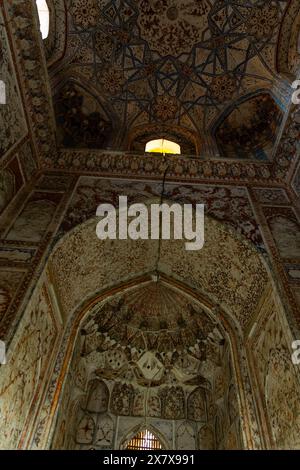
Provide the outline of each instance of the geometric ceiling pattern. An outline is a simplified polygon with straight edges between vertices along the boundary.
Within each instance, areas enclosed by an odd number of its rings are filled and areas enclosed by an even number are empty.
[[[96,97],[105,111],[103,120],[110,119],[118,123],[120,142],[142,133],[159,130],[172,138],[172,132],[194,143],[197,150],[203,145],[208,135],[227,109],[257,90],[271,90],[276,76],[276,48],[281,21],[289,2],[285,0],[246,1],[180,0],[68,0],[67,4],[68,14],[68,32],[66,53],[57,70],[59,78],[56,83],[73,79]]]
[[[53,70],[55,102],[62,102],[61,94],[66,95],[65,85],[70,91],[70,82],[76,83],[77,105],[79,115],[87,122],[92,122],[94,135],[86,135],[84,128],[76,129],[73,103],[63,102],[63,112],[59,106],[57,125],[64,130],[71,128],[78,141],[83,136],[79,144],[63,135],[60,142],[63,146],[124,149],[140,150],[148,137],[168,137],[182,145],[185,153],[203,153],[208,146],[211,150],[210,155],[216,154],[218,146],[215,136],[216,129],[225,120],[230,108],[234,108],[242,121],[244,106],[240,108],[240,104],[255,94],[272,92],[277,77],[276,70],[276,48],[282,20],[288,6],[289,0],[251,0],[247,1],[225,0],[69,0],[66,3],[67,17],[65,54]],[[264,154],[264,144],[270,149],[275,143],[271,140],[258,145],[258,154]],[[258,127],[254,114],[250,125]],[[141,147],[132,145],[141,138]],[[278,99],[274,106],[280,106]],[[281,119],[276,121],[280,125]]]

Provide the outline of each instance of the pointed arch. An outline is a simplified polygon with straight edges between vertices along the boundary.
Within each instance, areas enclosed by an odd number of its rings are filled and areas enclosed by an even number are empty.
[[[151,425],[147,424],[148,425],[141,425],[131,430],[127,435],[121,442],[120,449],[137,450],[154,450],[169,449],[164,438],[160,432]]]

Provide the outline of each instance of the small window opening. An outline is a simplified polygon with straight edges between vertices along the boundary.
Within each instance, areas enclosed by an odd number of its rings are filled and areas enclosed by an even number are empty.
[[[47,38],[49,34],[49,24],[50,20],[49,9],[46,0],[36,0],[36,2],[39,18],[40,25],[40,29],[42,36],[43,40]]]
[[[137,433],[128,443],[126,447],[126,449],[133,450],[151,450],[162,449],[162,446],[158,438],[148,430],[144,430],[142,431]]]
[[[180,145],[174,142],[161,138],[163,139],[158,139],[149,141],[146,145],[145,148],[145,152],[152,153],[173,154],[181,154],[181,150]]]

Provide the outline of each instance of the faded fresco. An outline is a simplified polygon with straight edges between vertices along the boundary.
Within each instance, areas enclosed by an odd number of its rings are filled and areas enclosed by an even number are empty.
[[[147,429],[165,449],[191,450],[246,449],[300,449],[299,365],[292,362],[292,342],[300,338],[300,107],[291,101],[300,61],[299,44],[300,0],[244,2],[192,1],[164,1],[49,0],[49,37],[42,39],[34,0],[2,0],[0,7],[0,79],[6,84],[6,104],[0,104],[0,339],[6,346],[7,362],[0,365],[0,449],[122,449]],[[119,195],[128,196],[128,203],[162,201],[205,206],[205,242],[202,250],[187,253],[181,240],[99,240],[96,235],[96,209],[101,202],[118,206]],[[149,139],[168,139],[180,145],[182,154],[147,153],[144,148]]]

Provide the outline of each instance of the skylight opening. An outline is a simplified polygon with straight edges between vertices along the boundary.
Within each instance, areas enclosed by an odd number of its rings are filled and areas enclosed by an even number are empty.
[[[174,142],[161,138],[163,139],[158,139],[149,141],[146,145],[145,148],[145,152],[150,153],[172,154],[181,154],[181,150],[180,145]]]
[[[49,34],[49,28],[50,18],[49,9],[46,0],[36,0],[36,3],[39,17],[40,29],[42,36],[43,40],[47,38]]]

